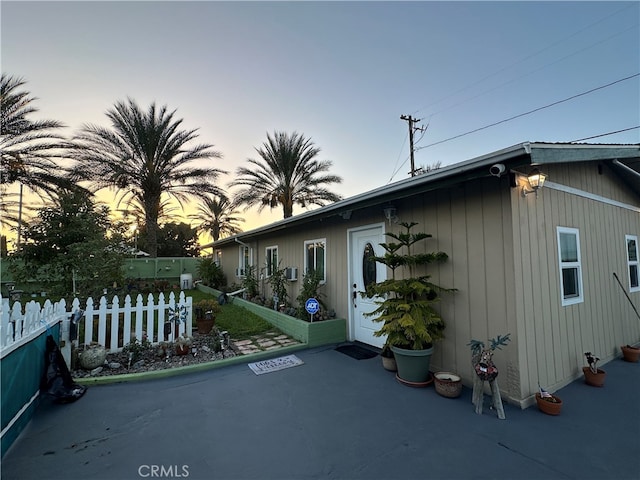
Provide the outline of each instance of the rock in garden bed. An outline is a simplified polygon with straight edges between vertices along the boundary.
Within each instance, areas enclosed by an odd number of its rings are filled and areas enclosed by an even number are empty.
[[[130,359],[129,354],[126,350],[122,352],[107,354],[103,364],[91,370],[84,369],[79,366],[70,372],[74,378],[100,377],[125,374],[138,373],[181,367],[214,361],[232,357],[236,355],[237,350],[231,341],[230,347],[223,352],[214,352],[212,337],[208,335],[196,335],[191,338],[191,347],[190,352],[184,355],[176,355],[174,348],[162,349],[156,346],[146,349],[139,349],[136,356]],[[166,351],[170,352],[167,357]]]

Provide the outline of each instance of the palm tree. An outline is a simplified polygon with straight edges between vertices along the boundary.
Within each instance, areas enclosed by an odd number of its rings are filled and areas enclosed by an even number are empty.
[[[6,223],[19,228],[22,221],[22,185],[34,191],[52,195],[59,187],[69,188],[73,185],[65,179],[63,170],[58,162],[54,160],[62,158],[67,145],[62,136],[54,132],[65,125],[53,120],[32,121],[28,117],[39,110],[32,105],[35,99],[26,91],[20,89],[27,81],[4,73],[0,77],[0,192],[5,199],[9,196],[20,197],[14,201],[4,201],[0,203],[0,211]],[[7,192],[8,187],[15,184],[20,184],[20,194]]]
[[[222,236],[233,235],[242,232],[237,223],[245,220],[237,216],[239,212],[235,210],[236,206],[229,199],[226,195],[222,194],[205,198],[202,204],[198,205],[197,213],[189,216],[200,222],[198,230],[208,233],[216,242]]]
[[[214,145],[202,144],[190,147],[186,145],[197,137],[196,130],[179,130],[183,119],[174,119],[175,110],[168,113],[166,105],[158,109],[153,102],[145,113],[131,98],[126,102],[118,102],[106,113],[112,124],[112,129],[91,125],[84,125],[74,140],[73,158],[78,161],[73,170],[73,178],[89,181],[95,189],[114,188],[117,192],[117,202],[138,203],[144,212],[149,252],[152,257],[157,256],[157,239],[158,225],[163,199],[168,197],[177,201],[180,205],[190,197],[204,198],[209,193],[217,194],[221,191],[214,182],[223,171],[216,168],[193,166],[194,161],[221,158],[221,154],[211,149]]]
[[[261,158],[260,160],[248,159],[252,167],[238,167],[237,172],[238,178],[229,185],[246,187],[235,195],[235,203],[239,205],[245,204],[247,208],[258,205],[258,212],[268,206],[272,209],[282,204],[284,218],[292,217],[293,207],[295,203],[304,208],[313,205],[321,206],[328,202],[340,201],[341,196],[327,190],[323,185],[342,182],[342,178],[335,175],[325,174],[332,165],[332,161],[321,161],[316,158],[320,151],[311,140],[295,132],[290,135],[283,132],[275,132],[273,137],[267,134],[267,140],[260,149],[255,148]]]

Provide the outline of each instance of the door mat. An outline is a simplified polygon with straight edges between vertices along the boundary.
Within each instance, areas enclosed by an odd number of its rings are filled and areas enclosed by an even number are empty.
[[[249,368],[257,375],[265,374],[300,365],[305,363],[295,355],[290,355],[248,364]]]
[[[374,358],[374,357],[378,356],[378,353],[358,345],[344,345],[334,348],[338,351],[349,356],[358,360]]]

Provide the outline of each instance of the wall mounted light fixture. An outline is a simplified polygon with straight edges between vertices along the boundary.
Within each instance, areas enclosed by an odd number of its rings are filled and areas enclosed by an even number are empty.
[[[384,215],[386,219],[390,224],[393,223],[398,223],[399,219],[397,215],[397,211],[395,207],[390,205],[387,206],[383,208]]]
[[[538,190],[542,188],[546,179],[546,174],[542,173],[537,169],[533,169],[527,177],[527,183],[529,184],[530,190],[528,190],[526,186],[523,186],[522,191],[522,196],[524,197],[530,193],[534,193],[538,196]]]

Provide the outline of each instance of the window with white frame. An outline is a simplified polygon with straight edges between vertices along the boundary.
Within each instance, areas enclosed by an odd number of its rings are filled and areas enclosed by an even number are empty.
[[[574,228],[561,227],[557,227],[558,251],[562,305],[564,306],[584,302],[582,279],[582,271],[579,234],[579,230]]]
[[[218,250],[215,250],[213,254],[213,259],[215,263],[219,266],[221,266],[222,256],[222,250]]]
[[[249,246],[241,245],[239,247],[239,257],[238,268],[236,272],[236,277],[242,277],[246,276],[247,271],[249,267],[253,265],[252,254],[252,250]]]
[[[266,262],[266,276],[268,277],[274,274],[278,267],[278,246],[271,246],[266,248],[265,256]]]
[[[326,283],[326,239],[317,239],[304,242],[305,255],[304,262],[304,272],[317,271],[320,275],[321,283]]]
[[[629,290],[633,292],[640,291],[639,272],[638,238],[637,236],[631,235],[626,235],[625,238],[626,243],[627,261],[628,268]]]

